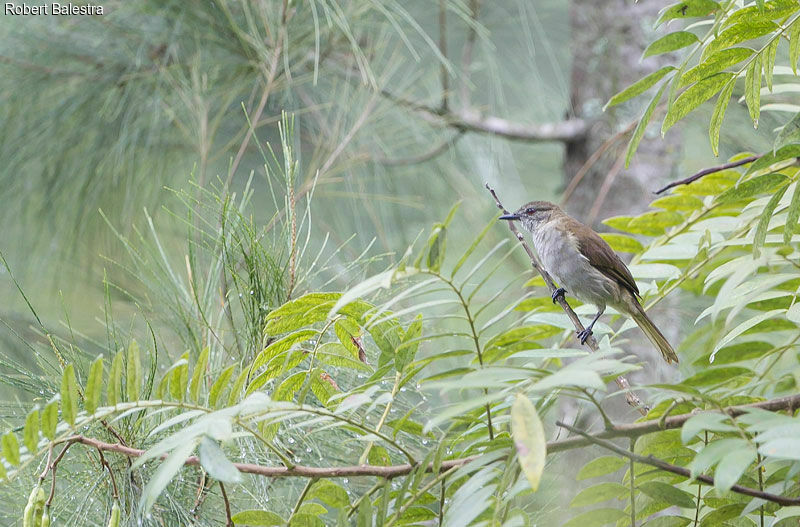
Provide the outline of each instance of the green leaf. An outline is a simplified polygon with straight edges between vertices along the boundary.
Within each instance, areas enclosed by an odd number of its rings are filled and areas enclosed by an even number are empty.
[[[702,431],[719,432],[724,432],[735,431],[738,429],[731,423],[729,415],[723,413],[709,412],[701,412],[688,419],[681,428],[680,435],[682,443],[686,444]]]
[[[783,18],[796,12],[797,8],[797,4],[792,0],[773,0],[765,3],[763,0],[756,0],[756,5],[737,10],[724,21],[724,26],[748,22],[752,23],[757,21],[762,22]]]
[[[77,416],[78,410],[78,395],[77,384],[74,371],[74,366],[71,362],[65,368],[62,375],[61,391],[62,411],[63,418],[68,424],[73,425]]]
[[[220,373],[218,377],[213,384],[209,392],[209,406],[212,408],[216,408],[219,400],[225,389],[228,387],[229,381],[236,368],[235,364],[228,367]]]
[[[739,367],[723,367],[721,368],[709,368],[694,375],[682,381],[682,384],[693,387],[714,385],[727,381],[735,377],[745,375],[753,375],[750,369]]]
[[[730,452],[747,445],[746,440],[739,438],[724,438],[709,443],[702,448],[691,462],[688,467],[691,471],[692,478],[694,478],[699,474],[703,473],[710,467],[718,463],[720,459]]]
[[[401,372],[414,360],[419,347],[420,339],[422,332],[422,316],[420,313],[408,327],[402,339],[401,343],[396,350],[395,365],[397,371]]]
[[[207,436],[203,436],[198,447],[198,455],[200,463],[207,473],[214,479],[226,483],[239,483],[243,480],[241,474],[234,464],[226,456],[216,441]]]
[[[278,401],[290,401],[293,399],[294,395],[302,386],[307,376],[308,372],[306,371],[302,371],[291,375],[282,381],[280,385],[273,391],[272,398]]]
[[[511,424],[512,436],[517,452],[520,465],[530,484],[533,491],[537,490],[544,470],[546,455],[546,441],[543,426],[535,407],[528,397],[518,393],[511,409]]]
[[[52,440],[55,438],[58,421],[58,411],[59,403],[58,399],[54,399],[46,405],[42,413],[41,421],[42,433],[46,438]]]
[[[177,401],[182,401],[184,400],[188,383],[188,352],[185,352],[180,359],[172,369],[169,383],[170,395]]]
[[[597,477],[615,472],[628,465],[628,461],[620,457],[610,456],[602,456],[594,459],[583,466],[578,473],[576,479],[581,480]]]
[[[292,516],[289,523],[289,527],[325,527],[325,523],[316,515],[307,513],[302,513],[298,512]]]
[[[18,441],[14,433],[10,431],[3,435],[0,441],[4,458],[13,466],[18,466],[20,462],[20,454]]]
[[[651,100],[648,106],[639,121],[629,141],[626,152],[625,167],[628,168],[641,140],[642,139],[657,106],[666,88],[670,83],[664,82]]]
[[[777,136],[773,145],[773,152],[776,153],[780,148],[793,143],[800,143],[800,111],[787,123],[783,126]]]
[[[717,466],[714,475],[714,483],[718,493],[723,493],[728,491],[733,486],[756,459],[756,452],[754,448],[748,446],[731,451],[722,457]]]
[[[427,268],[434,272],[438,272],[440,269],[446,253],[446,229],[443,225],[439,227],[435,227],[428,241],[427,248]]]
[[[723,31],[705,47],[701,56],[701,62],[714,53],[722,49],[731,47],[742,42],[761,37],[778,29],[776,24],[768,20],[760,19],[762,20],[748,20],[734,24]]]
[[[679,489],[672,485],[657,481],[650,481],[640,484],[636,487],[642,492],[653,499],[683,508],[695,508],[695,500],[693,496],[687,492]]]
[[[783,239],[785,244],[790,244],[793,235],[797,230],[798,219],[800,218],[800,184],[795,183],[795,187],[787,214],[786,222],[784,228]]]
[[[239,399],[242,393],[244,385],[247,380],[248,375],[248,371],[246,369],[240,373],[233,385],[230,392],[228,397],[227,406],[233,406]]]
[[[612,97],[606,104],[603,109],[604,111],[609,108],[631,99],[643,93],[653,86],[666,75],[677,68],[673,66],[666,66],[648,75],[624,89]]]
[[[703,205],[702,200],[690,195],[683,195],[677,194],[658,198],[649,205],[654,208],[659,208],[667,210],[690,212],[702,209]]]
[[[763,54],[762,64],[764,76],[769,90],[772,91],[773,87],[773,74],[777,50],[779,42],[779,39],[775,38],[768,46],[768,47]]]
[[[720,204],[727,204],[742,200],[750,200],[760,195],[773,192],[782,186],[788,184],[789,180],[781,174],[775,173],[771,173],[755,177],[744,181],[736,187],[728,189],[717,197],[716,202]]]
[[[126,385],[127,401],[138,401],[141,379],[141,360],[139,347],[135,340],[131,340],[127,353]]]
[[[760,341],[749,341],[735,344],[721,348],[717,353],[715,360],[715,364],[720,365],[728,364],[760,357],[775,348],[771,343]]]
[[[120,402],[120,395],[122,392],[122,380],[123,354],[121,351],[116,353],[113,359],[109,374],[109,380],[107,388],[107,402],[109,406],[114,406]]]
[[[678,516],[660,516],[646,522],[642,527],[684,527],[690,524],[693,521],[689,518]]]
[[[726,505],[711,511],[704,516],[700,524],[700,527],[715,527],[727,525],[726,520],[730,520],[739,517],[745,505],[744,503],[736,503],[734,504]]]
[[[237,525],[246,525],[260,527],[284,526],[286,523],[280,516],[273,512],[262,510],[245,510],[232,515],[231,520]]]
[[[199,356],[196,364],[193,373],[189,388],[190,400],[195,403],[199,402],[199,394],[202,383],[203,376],[205,375],[208,363],[209,353],[209,348],[207,345],[202,351]]]
[[[770,221],[772,218],[776,207],[783,196],[788,186],[783,186],[776,191],[764,208],[758,222],[755,233],[753,243],[753,252],[754,258],[758,258],[760,255],[760,248],[764,245]]]
[[[795,75],[797,75],[797,64],[800,57],[800,20],[795,20],[790,29],[789,59],[790,65]]]
[[[719,95],[712,114],[709,127],[709,137],[712,149],[715,156],[719,155],[719,142],[721,126],[723,122],[726,111],[730,101],[735,83],[735,78],[730,80],[721,91]]]
[[[710,363],[714,361],[715,354],[735,338],[764,321],[785,313],[787,309],[778,309],[757,315],[739,324],[715,344],[714,349],[709,359]]]
[[[610,523],[629,518],[629,514],[622,509],[608,508],[601,508],[588,511],[572,518],[561,527],[599,527]]]
[[[604,482],[584,489],[574,497],[569,506],[574,508],[587,506],[602,502],[614,498],[619,499],[629,493],[629,488],[616,482]]]
[[[755,128],[757,128],[760,111],[760,106],[761,68],[761,55],[757,55],[747,68],[745,80],[745,101],[751,118]]]
[[[38,409],[34,409],[27,416],[24,428],[23,437],[25,446],[32,455],[36,453],[39,440],[39,428],[40,426],[39,413]]]
[[[709,56],[705,61],[690,69],[683,74],[680,80],[680,87],[684,87],[723,71],[728,68],[752,56],[755,50],[745,47],[735,47],[722,50]]]
[[[633,237],[614,233],[600,233],[600,235],[616,252],[637,253],[643,251],[644,249],[643,245]]]
[[[346,490],[341,486],[328,479],[322,479],[317,482],[310,490],[307,497],[310,499],[315,498],[334,508],[340,508],[349,506],[350,502]]]
[[[348,317],[344,317],[337,320],[334,325],[334,331],[341,344],[351,353],[353,357],[366,362],[366,355],[363,347],[362,336],[363,333],[361,327],[354,321]]]
[[[677,31],[664,36],[651,43],[645,50],[643,54],[643,58],[670,52],[683,48],[699,41],[695,34],[685,31]]]
[[[319,332],[315,330],[304,330],[292,333],[274,342],[268,346],[258,354],[251,367],[253,372],[266,364],[275,357],[291,349],[294,345],[318,336]]]
[[[663,10],[660,15],[656,23],[656,27],[667,21],[680,18],[704,17],[712,14],[720,8],[719,4],[712,0],[689,0],[673,4]]]
[[[720,73],[704,79],[694,84],[684,91],[674,102],[664,119],[661,132],[663,136],[668,129],[695,109],[701,104],[709,99],[719,92],[734,76],[732,73]]]
[[[103,378],[103,356],[98,356],[91,364],[86,386],[84,405],[88,414],[93,414],[99,405]]]

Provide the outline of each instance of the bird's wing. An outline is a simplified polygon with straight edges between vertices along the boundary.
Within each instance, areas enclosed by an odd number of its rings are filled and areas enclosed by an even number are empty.
[[[640,296],[638,288],[633,277],[625,264],[602,237],[586,226],[584,234],[578,241],[578,247],[581,254],[586,257],[591,265],[610,278],[616,281],[636,296]]]

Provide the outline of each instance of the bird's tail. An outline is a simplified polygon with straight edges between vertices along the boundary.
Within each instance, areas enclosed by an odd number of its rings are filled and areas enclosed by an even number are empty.
[[[643,331],[646,336],[661,353],[667,363],[679,362],[678,358],[673,348],[664,336],[647,315],[640,304],[634,299],[635,309],[631,315],[634,320]]]

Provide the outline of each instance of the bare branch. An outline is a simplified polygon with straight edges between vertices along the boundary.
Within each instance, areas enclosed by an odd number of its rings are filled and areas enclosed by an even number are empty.
[[[714,485],[713,477],[702,474],[698,475],[694,478],[691,477],[691,471],[681,466],[670,464],[651,455],[647,457],[635,454],[608,441],[600,439],[564,423],[557,421],[557,425],[581,436],[591,443],[599,446],[636,462],[656,467],[667,472],[712,485]],[[800,498],[795,498],[778,495],[739,485],[734,485],[729,489],[733,492],[758,498],[785,506],[800,505]]]
[[[421,113],[431,122],[454,128],[460,130],[494,135],[511,140],[530,142],[572,142],[582,137],[587,133],[588,123],[582,119],[569,119],[550,123],[524,124],[513,122],[503,118],[492,116],[481,116],[477,112],[465,110],[457,113],[451,110],[439,109],[420,103],[396,96],[385,90],[381,90],[382,95],[395,103],[415,110]]]
[[[764,155],[759,155],[749,156],[736,161],[704,169],[689,177],[671,183],[654,192],[657,194],[661,194],[670,189],[682,185],[688,185],[698,180],[707,175],[728,169],[733,168],[754,162]]]
[[[525,240],[523,235],[517,229],[514,221],[508,221],[509,228],[522,245],[529,257],[532,265],[543,278],[551,293],[556,291],[556,286],[553,280],[541,264],[532,250]],[[626,399],[629,405],[636,408],[644,417],[649,410],[641,401],[636,394],[630,391],[630,385],[627,379],[623,376],[618,376],[615,380],[618,387],[622,390],[626,392]],[[557,301],[570,319],[578,332],[583,331],[584,327],[582,323],[577,315],[568,304],[563,295],[556,297]],[[501,203],[495,191],[487,183],[485,186],[494,199],[498,208],[505,213],[509,212]],[[585,343],[594,353],[598,350],[597,341],[591,334]]]

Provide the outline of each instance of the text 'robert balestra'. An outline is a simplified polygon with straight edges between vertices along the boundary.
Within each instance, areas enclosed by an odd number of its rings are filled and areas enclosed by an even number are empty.
[[[17,4],[8,2],[4,4],[4,15],[24,15],[104,15],[104,10],[103,6],[91,4],[55,3],[30,5],[25,3]]]

